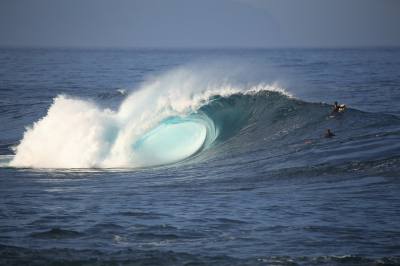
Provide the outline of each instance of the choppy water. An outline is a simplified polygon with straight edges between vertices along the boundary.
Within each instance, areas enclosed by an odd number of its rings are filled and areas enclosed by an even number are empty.
[[[68,263],[80,265],[100,264],[179,265],[189,264],[246,265],[400,265],[400,49],[306,50],[22,50],[1,49],[0,54],[0,238],[0,262],[5,265]],[[349,106],[345,112],[331,115],[332,103],[336,100]],[[323,138],[328,127],[337,135],[332,138]]]

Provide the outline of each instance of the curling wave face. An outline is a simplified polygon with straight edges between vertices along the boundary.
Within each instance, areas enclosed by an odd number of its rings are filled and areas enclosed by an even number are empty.
[[[243,119],[247,119],[242,109],[226,106],[219,99],[228,99],[234,95],[254,94],[261,91],[278,91],[284,93],[283,89],[264,84],[258,84],[254,86],[234,86],[225,82],[203,81],[203,77],[197,77],[181,69],[165,75],[146,83],[123,101],[118,110],[103,109],[90,101],[61,95],[55,98],[46,115],[27,129],[21,142],[15,149],[15,155],[8,165],[15,167],[56,168],[126,168],[146,167],[173,163],[190,157],[208,148],[217,140],[225,139],[243,125]]]
[[[213,138],[211,128],[213,127],[212,123],[208,124],[204,123],[204,120],[197,119],[173,117],[174,118],[169,118],[162,122],[153,129],[142,136],[137,140],[133,146],[133,150],[138,154],[140,154],[142,161],[157,162],[160,164],[165,164],[182,160],[189,157],[202,149],[205,144],[207,139]]]

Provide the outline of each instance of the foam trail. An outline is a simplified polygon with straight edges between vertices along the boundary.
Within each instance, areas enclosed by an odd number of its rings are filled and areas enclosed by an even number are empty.
[[[187,158],[213,142],[218,134],[212,120],[198,114],[198,109],[208,101],[213,95],[228,96],[235,93],[251,93],[263,90],[274,90],[283,91],[275,86],[260,84],[254,86],[232,85],[218,73],[217,77],[209,71],[196,71],[186,68],[179,68],[147,82],[125,99],[118,110],[102,109],[92,102],[63,95],[56,97],[46,115],[27,129],[21,142],[15,149],[16,153],[9,166],[20,167],[53,168],[82,168],[105,167],[115,168],[130,167],[143,167],[171,163]]]

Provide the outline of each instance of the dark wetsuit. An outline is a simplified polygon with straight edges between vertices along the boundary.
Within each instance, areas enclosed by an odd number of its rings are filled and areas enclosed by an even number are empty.
[[[336,135],[333,133],[328,129],[325,134],[325,138],[330,138]]]

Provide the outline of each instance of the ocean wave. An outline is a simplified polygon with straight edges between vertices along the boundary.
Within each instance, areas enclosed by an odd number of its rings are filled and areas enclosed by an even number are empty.
[[[241,123],[240,112],[234,111],[235,107],[221,106],[224,110],[216,115],[209,113],[217,101],[224,105],[220,97],[228,99],[235,95],[250,95],[262,91],[278,91],[283,94],[283,90],[275,86],[265,84],[247,85],[233,85],[226,82],[214,81],[204,82],[203,78],[191,75],[185,71],[179,70],[148,82],[125,99],[117,110],[102,109],[93,102],[64,95],[55,98],[46,115],[27,129],[22,140],[15,149],[15,155],[9,165],[15,167],[52,168],[126,168],[145,167],[172,163],[183,160],[195,154],[209,146],[215,139],[228,135],[222,123]]]
[[[136,168],[160,166],[180,162],[217,161],[222,156],[225,160],[227,153],[233,157],[249,153],[253,156],[237,161],[223,160],[225,164],[233,163],[237,165],[282,156],[288,158],[311,146],[315,149],[311,155],[320,154],[314,161],[320,164],[336,160],[347,161],[358,155],[360,149],[368,150],[375,155],[382,151],[388,153],[399,148],[398,144],[394,144],[389,139],[366,136],[365,132],[371,133],[371,127],[377,128],[377,135],[383,133],[379,129],[386,125],[400,125],[398,116],[367,113],[352,109],[347,109],[346,114],[330,115],[331,107],[327,104],[306,102],[298,99],[277,85],[261,83],[232,84],[223,79],[211,79],[183,69],[179,69],[148,81],[127,97],[116,110],[101,108],[93,102],[64,95],[55,98],[46,115],[27,129],[22,140],[15,148],[15,155],[7,165],[15,167],[52,168]],[[337,144],[326,149],[320,137],[326,129],[331,127],[342,128],[341,137],[346,138],[350,148]],[[288,167],[286,162],[276,162],[269,170]],[[299,166],[294,157],[290,168]],[[305,158],[310,158],[310,154],[303,153],[303,164]],[[397,137],[398,129],[393,132]]]

